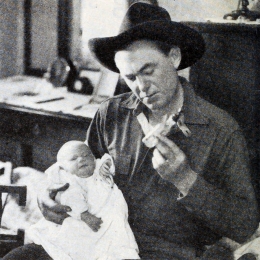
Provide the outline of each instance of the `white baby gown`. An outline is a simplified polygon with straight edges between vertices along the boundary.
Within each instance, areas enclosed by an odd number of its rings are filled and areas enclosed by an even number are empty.
[[[70,183],[70,187],[65,191],[60,193],[60,198],[57,199],[60,203],[71,207],[72,211],[68,213],[72,216],[66,218],[61,225],[42,219],[27,230],[28,237],[35,243],[43,246],[47,253],[55,260],[82,260],[86,259],[91,260],[139,259],[138,252],[138,247],[128,221],[128,208],[122,193],[112,179],[104,179],[99,174],[99,169],[102,163],[107,159],[109,155],[105,155],[97,162],[97,166],[93,175],[87,178],[80,178],[76,176],[55,170],[55,165],[48,169],[48,176],[54,185],[59,184],[59,186],[66,183]],[[96,216],[101,218],[103,222],[98,232],[92,231],[90,227],[80,219],[80,213],[87,211]]]

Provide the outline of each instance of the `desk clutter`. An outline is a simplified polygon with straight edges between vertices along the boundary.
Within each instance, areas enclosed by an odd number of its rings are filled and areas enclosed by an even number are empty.
[[[15,76],[0,80],[0,101],[1,103],[15,106],[28,108],[43,111],[67,114],[89,118],[93,118],[94,115],[99,107],[99,103],[91,103],[93,96],[69,92],[66,87],[55,87],[49,82],[45,79],[33,77],[25,76]]]
[[[109,97],[113,96],[118,79],[118,75],[109,75],[106,71],[98,75],[95,75],[93,80],[96,85],[94,88],[93,95],[81,94],[69,91],[66,87],[56,87],[44,78],[40,78],[20,75],[7,78],[0,80],[0,103],[14,106],[27,108],[41,111],[58,113],[84,117],[87,118],[93,118],[101,102]]]

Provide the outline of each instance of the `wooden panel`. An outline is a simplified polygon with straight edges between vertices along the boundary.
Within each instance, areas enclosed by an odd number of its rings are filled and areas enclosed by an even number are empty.
[[[46,170],[48,167],[56,161],[56,154],[60,147],[66,142],[70,140],[80,140],[85,141],[86,136],[86,132],[91,119],[65,116],[61,117],[53,115],[29,113],[31,111],[21,111],[24,109],[17,109],[17,111],[6,108],[0,108],[0,114],[1,118],[0,125],[0,130],[2,135],[0,139],[0,160],[5,161],[12,161],[15,167],[18,166],[30,166],[42,171]]]
[[[260,37],[259,39],[260,26],[245,25],[198,23],[189,22],[188,25],[201,32],[204,38],[206,45],[206,51],[202,59],[193,66],[190,71],[190,80],[194,85],[197,93],[214,104],[229,112],[239,123],[243,131],[248,144],[252,168],[252,176],[254,185],[257,192],[258,199],[260,204],[260,152],[259,145],[260,127],[259,123],[260,77]]]
[[[8,161],[12,162],[13,166],[14,167],[22,165],[21,150],[21,148],[20,143],[14,140],[11,139],[13,138],[6,138],[2,136],[0,138],[0,161],[6,162]]]

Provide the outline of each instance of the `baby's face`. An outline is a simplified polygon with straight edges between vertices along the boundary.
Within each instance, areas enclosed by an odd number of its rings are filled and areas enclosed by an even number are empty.
[[[86,178],[92,176],[93,172],[95,168],[95,159],[88,147],[84,144],[80,144],[76,143],[78,144],[72,144],[61,148],[61,149],[58,154],[57,159],[63,169],[68,172],[72,174],[82,178]]]

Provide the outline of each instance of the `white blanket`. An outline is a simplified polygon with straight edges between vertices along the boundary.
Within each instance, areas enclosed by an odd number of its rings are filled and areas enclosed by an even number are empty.
[[[28,230],[28,234],[34,243],[42,245],[51,257],[56,260],[65,260],[69,259],[78,260],[86,259],[90,260],[99,259],[139,259],[138,252],[138,248],[132,231],[128,222],[128,208],[122,193],[115,184],[111,185],[111,182],[104,180],[99,174],[98,170],[91,177],[85,178],[78,178],[73,175],[67,175],[63,173],[59,177],[60,185],[70,182],[70,187],[65,191],[60,194],[60,201],[63,205],[67,205],[72,208],[71,217],[65,219],[62,225],[57,225],[48,221],[43,218]],[[103,222],[98,232],[94,232],[86,223],[80,220],[79,213],[87,211],[96,216],[101,218]]]

